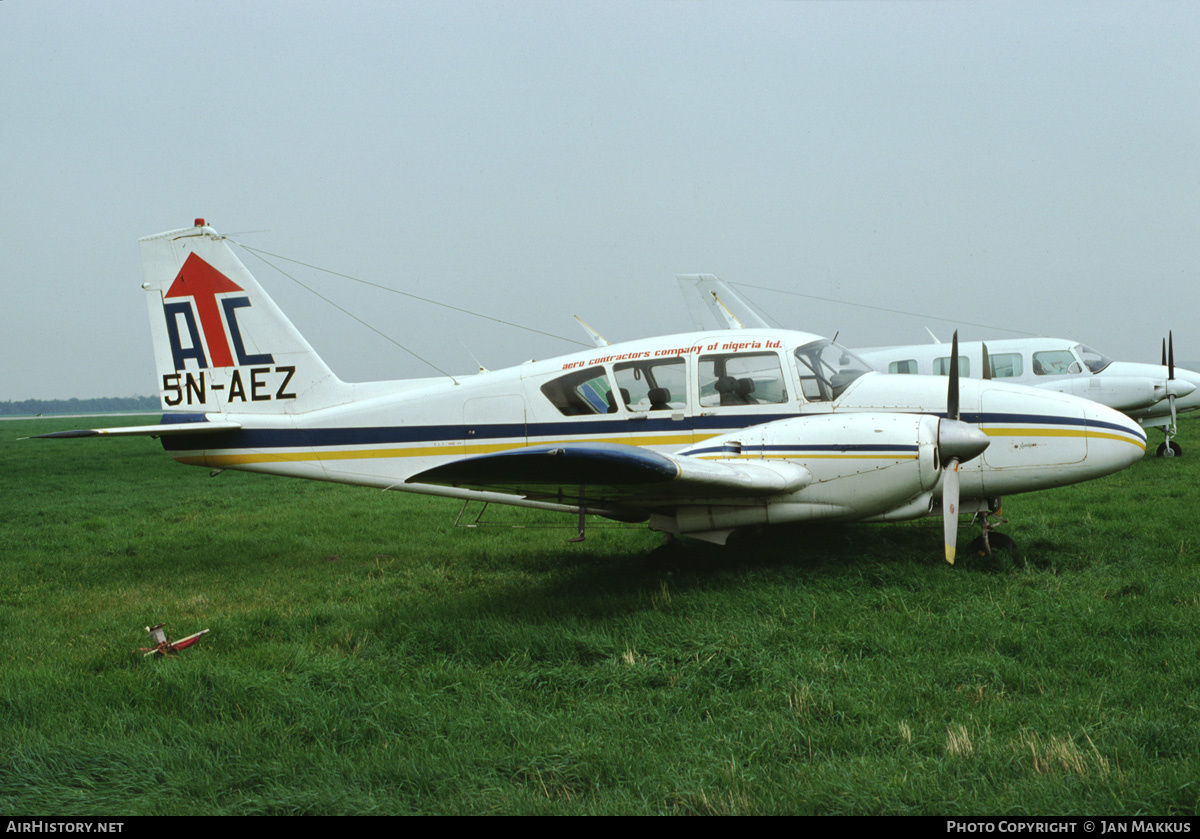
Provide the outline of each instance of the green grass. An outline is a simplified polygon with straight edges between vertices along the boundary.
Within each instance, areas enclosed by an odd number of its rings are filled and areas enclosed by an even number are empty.
[[[453,528],[457,503],[402,494],[178,466],[148,439],[17,441],[23,435],[73,426],[72,419],[0,423],[0,511],[0,812],[19,814],[665,813],[1196,814],[1200,807],[1200,588],[1197,527],[1200,421],[1182,422],[1183,459],[1147,459],[1108,479],[1005,501],[1016,552],[947,566],[941,558],[940,520],[894,525],[798,528],[723,549],[677,550],[643,527],[590,528],[586,542],[571,546],[572,517],[552,518],[562,529]],[[171,638],[209,627],[212,634],[174,659],[144,658],[133,650],[150,644],[143,627],[164,620]],[[547,515],[490,507],[490,517],[533,522]]]

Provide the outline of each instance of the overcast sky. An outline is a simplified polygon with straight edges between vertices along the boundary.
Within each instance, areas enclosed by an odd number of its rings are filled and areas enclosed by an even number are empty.
[[[1038,334],[1078,339],[1123,360],[1157,360],[1161,337],[1173,328],[1178,358],[1200,358],[1197,306],[1200,268],[1200,7],[1196,3],[818,2],[770,3],[640,2],[73,2],[2,0],[0,4],[0,288],[0,400],[156,394],[137,238],[204,219],[249,246],[563,336],[562,340],[481,321],[277,261],[286,270],[442,369],[462,372],[572,352],[587,338],[570,317],[577,313],[612,342],[691,329],[674,274],[712,272],[729,281],[927,315],[924,319],[743,287],[779,323],[859,346],[924,342],[926,325],[947,340],[957,320],[964,341]],[[349,381],[433,375],[431,369],[241,250],[239,255],[338,374]]]

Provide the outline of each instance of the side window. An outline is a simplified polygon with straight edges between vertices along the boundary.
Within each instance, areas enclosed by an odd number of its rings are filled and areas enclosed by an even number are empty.
[[[950,357],[934,358],[933,367],[933,374],[938,375],[950,376]],[[959,356],[958,360],[959,376],[965,378],[970,377],[970,366],[969,359],[964,356]]]
[[[989,362],[990,372],[993,379],[1022,376],[1023,370],[1022,356],[1018,353],[989,355]]]
[[[1058,375],[1081,372],[1082,367],[1076,360],[1073,354],[1069,350],[1040,351],[1033,354],[1032,368],[1035,375]]]
[[[892,374],[917,374],[917,364],[916,360],[911,359],[909,360],[897,361],[889,363],[888,372]]]
[[[774,353],[744,353],[742,354],[706,355],[700,358],[699,368],[700,406],[734,406],[783,403],[789,399],[778,355]]]
[[[820,339],[794,349],[794,355],[803,395],[810,402],[835,401],[857,379],[872,370],[871,366],[848,350],[826,339]]]
[[[686,405],[686,368],[684,359],[680,357],[617,364],[614,369],[621,401],[631,411],[640,412],[683,409]]]
[[[541,386],[541,391],[561,413],[568,416],[613,413],[617,411],[618,407],[603,366],[596,366],[561,376]]]

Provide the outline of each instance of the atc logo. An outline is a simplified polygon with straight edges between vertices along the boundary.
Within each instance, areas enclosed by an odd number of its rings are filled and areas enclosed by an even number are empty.
[[[245,291],[195,253],[189,255],[164,297],[164,309],[168,334],[176,371],[184,370],[186,359],[194,359],[200,369],[269,364],[273,363],[273,356],[269,353],[250,355],[246,353],[236,314],[237,309],[252,306],[248,296],[218,298],[217,295]],[[180,330],[181,321],[188,334],[189,346],[183,346]],[[192,302],[182,299],[177,302],[167,302],[175,298],[190,298]]]

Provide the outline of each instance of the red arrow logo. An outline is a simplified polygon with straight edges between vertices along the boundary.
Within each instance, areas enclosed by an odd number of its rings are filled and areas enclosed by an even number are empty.
[[[234,365],[217,301],[216,295],[244,290],[193,252],[186,259],[179,273],[164,296],[168,298],[189,296],[193,298],[208,347],[210,359],[214,367],[230,367]]]

